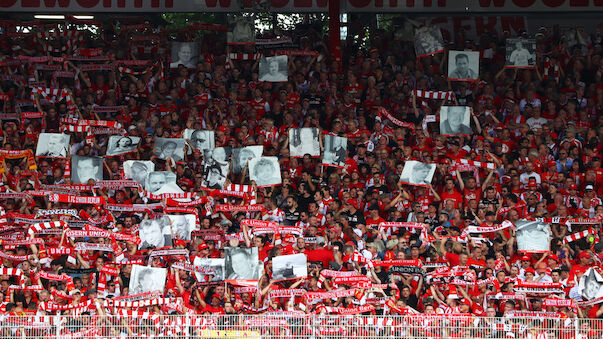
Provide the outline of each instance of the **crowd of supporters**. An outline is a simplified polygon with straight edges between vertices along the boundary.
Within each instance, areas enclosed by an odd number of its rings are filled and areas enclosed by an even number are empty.
[[[537,67],[513,70],[505,67],[505,37],[486,34],[473,41],[459,35],[446,47],[451,50],[475,50],[481,52],[479,80],[468,82],[447,80],[446,51],[416,58],[412,41],[395,41],[392,31],[373,30],[362,48],[353,38],[343,42],[341,61],[330,56],[327,36],[309,27],[257,37],[267,39],[290,38],[290,45],[228,45],[222,31],[162,30],[140,23],[105,25],[94,34],[84,29],[70,35],[81,22],[54,24],[5,21],[0,39],[0,96],[2,100],[2,191],[0,198],[3,214],[0,289],[3,312],[14,314],[117,314],[122,310],[157,313],[250,314],[296,311],[300,313],[402,315],[418,313],[470,314],[489,317],[516,314],[593,318],[603,317],[603,290],[587,296],[580,277],[603,260],[603,246],[599,241],[603,216],[603,167],[603,65],[600,36],[588,36],[585,43],[566,48],[559,31],[545,28],[531,34],[537,41]],[[155,138],[183,138],[184,129],[215,131],[215,147],[263,146],[263,156],[277,156],[283,184],[258,188],[246,172],[228,175],[223,190],[204,188],[204,156],[187,143],[184,159],[162,159],[153,153]],[[226,247],[257,247],[263,272],[254,287],[213,280],[211,274],[199,280],[190,264],[197,258],[223,258]],[[290,157],[289,128],[317,127],[320,139],[329,134],[347,138],[345,167],[325,166],[318,156]],[[189,240],[175,238],[161,255],[151,255],[157,248],[140,249],[139,226],[144,220],[194,213],[198,223]],[[133,264],[168,268],[160,304],[114,307],[110,300],[128,295]],[[156,171],[172,171],[184,195],[151,195],[141,186],[125,183],[123,163],[128,160],[152,160]],[[258,82],[258,56],[270,56],[285,48],[315,53],[288,56],[288,82]],[[471,135],[440,136],[438,112],[442,106],[471,106]],[[103,156],[103,181],[72,185],[70,160],[74,156]],[[516,224],[526,221],[539,222],[550,230],[545,250],[519,251]],[[307,255],[307,276],[288,280],[272,280],[272,258],[301,253]],[[171,41],[197,42],[200,47],[196,68],[169,68]],[[437,165],[430,185],[414,186],[399,181],[406,161],[413,160]],[[70,134],[66,157],[35,155],[40,133]],[[92,128],[104,128],[142,140],[133,152],[107,157],[108,134],[90,132]],[[415,90],[455,93],[438,100],[419,96]],[[273,232],[254,232],[252,219],[267,221]],[[67,235],[76,230],[105,232],[103,237]],[[18,27],[31,26],[29,33]]]

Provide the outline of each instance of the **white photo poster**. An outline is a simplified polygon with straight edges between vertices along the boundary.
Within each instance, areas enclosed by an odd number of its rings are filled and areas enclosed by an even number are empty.
[[[448,58],[448,76],[449,80],[474,81],[479,78],[480,52],[478,51],[449,51]]]
[[[227,44],[255,44],[255,26],[253,18],[249,17],[235,16],[232,15],[228,17]]]
[[[180,239],[186,241],[191,241],[191,232],[196,229],[197,224],[196,215],[192,214],[186,214],[184,215],[167,215],[171,223],[171,229],[174,239]]]
[[[233,148],[233,173],[238,174],[242,173],[249,160],[254,158],[258,158],[262,156],[263,152],[263,146],[259,145],[257,146],[249,146],[238,148]]]
[[[590,300],[599,298],[603,296],[603,278],[599,272],[595,268],[591,267],[583,274],[579,281],[578,286],[578,291],[582,297],[586,300]]]
[[[198,60],[199,54],[199,45],[194,42],[172,42],[171,57],[170,68],[178,68],[181,64],[186,68],[196,68]]]
[[[131,179],[139,183],[139,184],[144,185],[147,177],[149,173],[154,172],[155,168],[155,164],[151,161],[128,160],[123,163],[124,170],[124,174],[127,179]]]
[[[260,276],[258,247],[247,248],[231,247],[225,247],[225,280],[259,280]]]
[[[472,135],[473,133],[470,123],[471,117],[471,111],[469,106],[442,106],[440,110],[440,134],[445,136],[458,135]]]
[[[440,28],[436,26],[423,26],[415,30],[414,41],[416,56],[418,57],[435,54],[445,49],[444,41],[441,32]]]
[[[299,254],[275,256],[272,260],[273,275],[272,279],[277,281],[282,280],[294,279],[299,278],[303,278],[307,276],[307,259],[306,254]]]
[[[95,181],[99,181],[103,179],[103,158],[99,157],[89,157],[83,156],[73,155],[71,161],[72,172],[71,179],[72,183],[77,184],[87,184],[90,179]]]
[[[255,181],[257,186],[262,187],[272,186],[281,184],[282,182],[280,167],[277,157],[260,157],[258,158],[254,158],[248,161],[249,171],[250,180]]]
[[[536,65],[536,39],[528,39],[514,38],[506,40],[506,67],[513,68],[534,68]]]
[[[184,154],[185,140],[181,138],[156,138],[154,145],[155,146],[154,155],[161,159],[166,160],[170,158],[178,162],[184,160]]]
[[[159,291],[163,293],[166,281],[167,273],[167,268],[150,267],[138,265],[133,265],[132,267],[129,285],[129,295],[133,295],[148,292]]]
[[[332,166],[340,168],[343,168],[345,165],[347,154],[347,138],[333,135],[327,134],[324,140],[324,150],[322,163],[323,165]]]
[[[284,82],[288,81],[288,69],[287,64],[288,58],[285,54],[280,56],[266,57],[260,59],[259,68],[259,81],[274,82]]]
[[[141,242],[138,249],[158,248],[172,245],[172,237],[171,233],[170,220],[166,215],[162,217],[153,219],[145,219],[140,222],[139,227],[139,235]]]
[[[208,130],[203,130],[185,129],[183,136],[184,139],[189,141],[190,145],[196,150],[200,151],[202,153],[206,150],[210,150],[215,148],[215,142],[214,131]]]
[[[114,156],[123,154],[135,151],[137,147],[140,142],[140,137],[128,136],[110,136],[108,142],[106,154],[108,156]]]
[[[406,184],[421,186],[425,187],[430,185],[436,170],[436,164],[430,164],[424,163],[417,161],[411,160],[405,162],[403,170],[401,174],[400,181]]]
[[[195,257],[193,264],[195,266],[202,272],[195,272],[198,282],[223,281],[225,278],[224,274],[225,258],[205,258]]]
[[[529,252],[544,253],[550,251],[550,246],[551,232],[549,224],[542,221],[534,220],[536,221],[519,220],[515,222],[516,230],[516,235],[518,251],[521,252]]]
[[[319,132],[318,128],[290,128],[289,131],[289,144],[290,156],[297,157],[302,157],[307,154],[313,157],[317,157],[320,156],[320,149]]]
[[[65,158],[68,156],[69,152],[70,135],[58,133],[41,133],[38,138],[38,140],[35,157]]]
[[[156,192],[162,191],[162,193],[179,193],[176,192],[179,188],[176,182],[177,178],[174,172],[167,171],[155,171],[148,174],[145,183],[145,189],[149,192],[153,194],[160,194]],[[169,189],[176,190],[174,192],[168,191]]]

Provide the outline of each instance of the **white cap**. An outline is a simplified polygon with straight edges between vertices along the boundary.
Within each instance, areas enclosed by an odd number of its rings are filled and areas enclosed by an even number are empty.
[[[362,237],[362,233],[363,234],[361,230],[357,229],[355,229],[353,230],[355,234],[359,237]]]
[[[594,189],[593,185],[586,185],[585,190],[594,190]]]

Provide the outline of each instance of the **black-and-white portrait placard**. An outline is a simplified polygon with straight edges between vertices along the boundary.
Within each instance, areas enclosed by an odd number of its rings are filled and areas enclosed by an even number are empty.
[[[436,170],[436,164],[430,164],[424,163],[417,161],[411,160],[405,162],[403,170],[400,179],[400,181],[406,184],[414,185],[419,186],[426,186],[430,185]]]
[[[474,81],[478,79],[479,73],[480,51],[449,51],[448,60],[448,78],[451,80]]]
[[[471,115],[470,106],[442,106],[440,110],[440,135],[471,135],[473,134],[470,123]]]
[[[144,186],[147,177],[149,173],[154,172],[155,168],[155,164],[151,161],[128,160],[124,162],[124,174],[127,179],[131,179],[139,183]]]
[[[187,68],[196,68],[199,55],[199,45],[194,42],[172,42],[171,57],[170,68],[178,68],[180,64]]]
[[[251,44],[255,43],[255,26],[253,18],[249,17],[235,16],[229,16],[228,19],[227,44]]]
[[[41,157],[62,158],[66,158],[69,153],[70,135],[58,133],[41,133],[38,138],[38,141],[35,155]]]
[[[204,156],[204,160],[203,165],[206,166],[210,166],[216,163],[222,165],[229,162],[232,154],[232,147],[219,147],[203,151]]]
[[[275,256],[272,260],[273,280],[285,280],[299,278],[307,276],[307,259],[306,254],[299,254]]]
[[[205,258],[195,257],[192,265],[199,267],[203,272],[195,272],[198,282],[222,281],[225,279],[224,274],[225,258]]]
[[[226,180],[229,173],[230,167],[230,162],[225,162],[211,161],[206,163],[203,170],[203,179],[202,186],[207,188],[216,189],[223,189]]]
[[[306,153],[314,157],[320,156],[320,150],[319,133],[318,128],[290,128],[289,131],[289,143],[290,155],[294,157],[303,157]]]
[[[157,138],[154,145],[155,147],[154,151],[154,155],[161,159],[166,160],[171,157],[175,161],[182,161],[184,158],[184,152],[185,140],[181,138]]]
[[[579,281],[578,286],[578,291],[582,297],[586,300],[590,300],[599,298],[603,296],[603,278],[600,274],[596,269],[591,267],[583,274]]]
[[[347,146],[347,138],[328,134],[325,135],[324,144],[323,165],[332,166],[342,168],[345,166]]]
[[[256,247],[249,248],[229,247],[225,247],[225,280],[258,280],[260,276],[259,259],[258,248]]]
[[[215,148],[215,142],[214,131],[210,130],[203,130],[185,129],[183,136],[185,140],[189,140],[190,143],[193,148],[203,153],[206,150],[210,150]]]
[[[444,41],[439,27],[435,26],[425,26],[416,29],[414,37],[415,52],[417,57],[429,55],[437,53],[445,49]]]
[[[191,241],[191,233],[196,227],[196,216],[193,214],[186,214],[184,215],[167,215],[171,223],[172,234],[175,239],[180,239],[186,241]]]
[[[74,155],[71,162],[72,172],[71,179],[73,184],[87,184],[90,179],[98,181],[103,179],[103,158],[99,157],[90,157]]]
[[[263,152],[263,146],[260,145],[256,146],[250,146],[239,148],[233,149],[233,173],[238,174],[242,173],[244,168],[247,164],[248,160],[255,158],[261,157]]]
[[[278,185],[282,183],[282,180],[280,170],[280,165],[277,157],[261,157],[257,158],[254,158],[248,161],[249,172],[250,180],[255,181],[257,186],[262,187]]]
[[[513,38],[506,40],[506,66],[510,68],[531,68],[535,67],[536,63],[536,39],[529,39]]]
[[[176,176],[173,172],[167,171],[155,171],[149,173],[145,181],[145,189],[149,192],[155,194],[159,194],[156,192],[163,191],[166,189],[174,186],[178,188],[176,181],[177,180]],[[175,192],[162,192],[165,193],[177,193]]]
[[[284,82],[288,81],[288,69],[287,64],[288,58],[285,54],[280,56],[266,57],[260,59],[259,68],[259,80],[269,82]]]
[[[152,219],[145,219],[140,222],[139,227],[139,235],[141,242],[138,249],[157,248],[172,245],[172,238],[170,224],[170,219],[166,216],[161,216],[163,217]]]
[[[113,156],[127,153],[135,151],[137,146],[140,142],[140,137],[128,136],[110,136],[108,142],[106,154],[108,156]]]
[[[167,268],[152,267],[137,265],[133,265],[132,267],[129,285],[129,294],[132,295],[148,292],[159,291],[163,293],[166,281],[167,273]]]
[[[550,249],[551,232],[549,224],[542,221],[537,221],[519,220],[515,222],[516,228],[516,235],[518,250],[520,252],[532,252],[541,253],[548,252]]]

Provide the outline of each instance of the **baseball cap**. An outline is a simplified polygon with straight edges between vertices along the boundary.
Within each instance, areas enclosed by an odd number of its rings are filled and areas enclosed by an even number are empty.
[[[586,185],[585,190],[594,190],[594,189],[593,185]]]
[[[578,258],[591,258],[590,252],[589,254],[587,251],[582,251],[578,256]]]
[[[521,261],[530,261],[530,257],[526,255],[525,255],[521,257]]]
[[[525,274],[530,273],[531,273],[535,275],[535,270],[531,267],[529,267],[525,269]]]
[[[533,188],[537,186],[537,185],[536,181],[532,180],[531,179],[528,183],[528,187],[531,188]]]
[[[577,189],[577,185],[574,183],[573,183],[569,185],[569,189]]]

